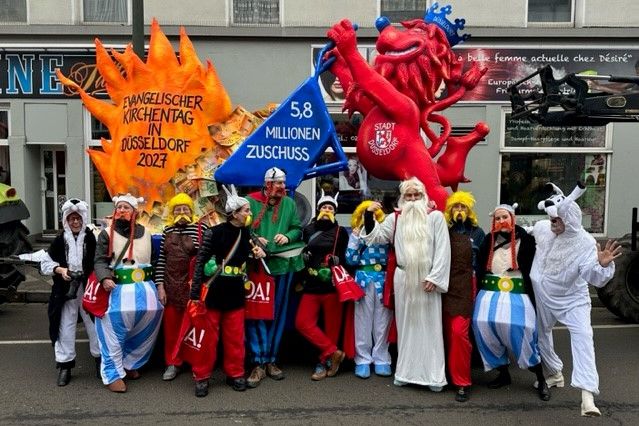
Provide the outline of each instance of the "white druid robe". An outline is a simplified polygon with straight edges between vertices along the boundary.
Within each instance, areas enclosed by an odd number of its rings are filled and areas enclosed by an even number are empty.
[[[402,215],[389,214],[383,223],[375,223],[375,227],[368,236],[362,230],[362,236],[367,244],[380,243],[394,243],[398,267],[394,273],[395,314],[398,336],[398,358],[395,376],[396,381],[428,386],[443,386],[447,384],[445,373],[445,358],[442,319],[442,307],[441,294],[448,291],[450,264],[450,243],[448,231],[443,214],[436,210],[427,215],[428,236],[424,241],[430,254],[425,273],[418,282],[407,282],[405,271],[400,267],[405,265],[406,251],[403,237],[398,231],[392,242],[396,222],[401,223]],[[423,290],[422,281],[429,281],[436,285],[436,291],[428,293]]]

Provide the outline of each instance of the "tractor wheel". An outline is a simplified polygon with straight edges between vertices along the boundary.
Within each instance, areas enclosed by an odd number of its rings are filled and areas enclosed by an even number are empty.
[[[631,251],[630,242],[630,238],[626,236],[619,240],[624,252],[622,256],[615,260],[615,275],[607,285],[602,288],[597,289],[598,296],[604,305],[614,314],[628,322],[639,323],[639,251],[635,252]]]
[[[20,221],[12,221],[4,224],[0,225],[0,257],[6,257],[33,251],[32,247],[27,238],[29,231]],[[0,264],[0,303],[11,301],[20,283],[25,280],[25,276],[17,266],[10,264]]]

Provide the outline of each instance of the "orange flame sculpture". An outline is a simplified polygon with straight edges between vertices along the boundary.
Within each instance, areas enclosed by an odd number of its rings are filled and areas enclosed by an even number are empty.
[[[132,46],[128,45],[123,53],[111,50],[110,55],[99,40],[95,39],[97,68],[104,79],[111,102],[96,99],[87,94],[80,86],[57,71],[60,81],[78,92],[90,113],[108,127],[112,140],[101,139],[103,151],[88,149],[89,155],[104,180],[110,195],[129,192],[146,198],[145,211],[150,212],[154,201],[162,202],[175,191],[169,182],[179,169],[191,163],[213,144],[208,128],[208,124],[225,121],[231,111],[231,101],[218,76],[213,64],[207,59],[206,67],[202,65],[183,27],[180,31],[179,60],[175,54],[171,44],[154,18],[151,27],[150,46],[146,63],[133,52]]]

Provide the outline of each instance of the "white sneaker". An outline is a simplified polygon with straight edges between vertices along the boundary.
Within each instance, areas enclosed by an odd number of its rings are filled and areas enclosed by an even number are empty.
[[[593,396],[591,392],[582,389],[582,391],[581,415],[585,417],[597,417],[601,416],[601,412],[595,405]]]
[[[407,382],[402,381],[397,379],[394,379],[393,383],[395,386],[399,386],[399,387],[407,385]]]
[[[166,369],[163,375],[162,379],[165,381],[170,381],[174,379],[177,375],[179,371],[178,367],[177,367],[173,365],[169,365]]]
[[[547,377],[546,378],[546,382],[549,388],[555,387],[559,388],[563,388],[565,383],[564,384],[564,379],[563,375],[561,371]],[[538,388],[538,380],[533,383],[534,388]]]
[[[436,393],[442,392],[443,388],[443,386],[430,386],[429,384],[428,388],[433,392],[437,392]]]

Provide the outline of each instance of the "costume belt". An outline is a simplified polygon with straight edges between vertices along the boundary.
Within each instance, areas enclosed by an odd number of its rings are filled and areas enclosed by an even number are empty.
[[[487,274],[482,281],[482,288],[490,291],[509,292],[521,294],[525,293],[524,283],[523,278],[519,277],[503,277],[491,274]]]
[[[382,272],[386,270],[386,265],[378,264],[372,264],[370,265],[363,265],[358,267],[359,272],[360,271],[369,272]]]
[[[116,268],[114,271],[116,284],[122,285],[125,284],[132,284],[147,281],[152,279],[153,269],[150,265],[142,268]]]
[[[325,282],[330,282],[332,279],[331,269],[327,267],[320,267],[319,269],[309,268],[307,268],[307,273],[311,276],[317,277],[320,281]]]
[[[240,266],[236,266],[226,265],[220,274],[222,276],[232,277],[245,275],[246,271],[246,263],[244,263]]]

